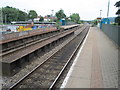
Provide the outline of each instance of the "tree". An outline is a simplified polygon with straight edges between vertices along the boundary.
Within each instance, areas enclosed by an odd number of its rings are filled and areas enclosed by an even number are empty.
[[[28,14],[28,18],[33,20],[35,18],[38,16],[36,12],[37,11],[31,10],[30,10]]]
[[[6,8],[2,8],[3,16],[3,22],[6,23],[10,23],[12,21],[16,21],[18,18],[17,13],[18,15],[18,9],[13,8],[8,6],[4,7]]]
[[[27,20],[27,13],[24,12],[18,9],[8,6],[7,6],[3,8],[2,9],[3,19],[3,23],[9,23],[13,21],[23,21]]]
[[[93,25],[97,25],[98,24],[98,20],[96,19],[92,21]]]
[[[20,21],[24,21],[28,19],[28,17],[27,13],[23,12],[24,11],[19,11],[18,14],[18,20]]]
[[[44,21],[44,17],[41,16],[39,21],[42,21],[40,22]]]
[[[70,16],[71,20],[72,21],[78,23],[80,23],[80,17],[78,13],[74,13]]]
[[[117,25],[120,25],[120,16],[119,16],[115,18],[115,22],[119,24]]]
[[[115,22],[119,24],[117,25],[120,25],[120,16],[119,16],[115,18]],[[115,6],[118,7],[120,7],[120,1],[116,2]],[[120,8],[116,13],[116,15],[120,15]]]
[[[61,10],[63,9],[59,10],[56,14],[57,19],[60,20],[66,17],[66,16],[63,10]]]
[[[116,2],[115,6],[118,7],[120,7],[120,1]],[[117,10],[116,15],[119,15],[120,13],[120,9],[118,9],[118,12]]]
[[[51,15],[47,15],[47,17],[51,17]]]
[[[120,1],[116,2],[115,6],[118,7],[120,7]]]
[[[116,15],[119,15],[120,13],[120,8],[116,13]]]

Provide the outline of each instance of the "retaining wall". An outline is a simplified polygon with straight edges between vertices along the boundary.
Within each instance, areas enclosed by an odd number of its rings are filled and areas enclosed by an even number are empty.
[[[21,37],[19,36],[24,36],[36,33],[44,32],[56,30],[58,29],[56,27],[52,27],[50,28],[46,28],[35,30],[31,30],[19,32],[16,32],[4,34],[0,33],[0,42],[1,40],[5,40]]]
[[[102,27],[102,31],[111,39],[120,47],[120,26],[118,26],[107,24],[103,24]]]

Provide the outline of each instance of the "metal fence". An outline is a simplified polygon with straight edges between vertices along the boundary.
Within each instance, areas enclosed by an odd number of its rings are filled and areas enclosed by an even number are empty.
[[[118,26],[107,24],[103,24],[102,27],[102,31],[111,39],[120,47],[120,26]]]
[[[72,22],[67,22],[66,25],[72,25],[77,24],[77,23],[70,21]]]

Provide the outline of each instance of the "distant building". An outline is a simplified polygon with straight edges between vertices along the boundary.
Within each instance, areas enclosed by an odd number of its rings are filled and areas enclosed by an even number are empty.
[[[54,16],[52,16],[54,17],[50,16],[51,17],[45,16],[44,18],[44,22],[50,22],[52,20],[56,20],[58,18]]]
[[[39,21],[41,17],[42,16],[37,16],[37,18],[34,18],[34,22],[39,22]]]
[[[100,27],[100,23],[102,18],[101,17],[97,17],[96,19],[97,21],[97,27]]]
[[[44,22],[49,22],[51,20],[50,17],[45,16],[44,18]]]
[[[34,22],[39,22],[40,18],[34,18]]]
[[[100,26],[100,28],[102,28],[102,24],[114,24],[115,22],[115,18],[117,17],[108,17],[110,18],[105,18],[101,19]]]
[[[60,24],[62,25],[66,25],[66,22],[64,18],[60,20]]]
[[[107,18],[103,18],[101,21],[102,24],[114,24],[115,22],[115,18],[117,17],[111,17]]]

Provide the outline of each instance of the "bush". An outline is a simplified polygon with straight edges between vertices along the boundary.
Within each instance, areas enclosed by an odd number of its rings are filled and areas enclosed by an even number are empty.
[[[117,23],[113,23],[112,25],[119,25]]]
[[[117,25],[120,25],[120,16],[119,16],[115,18],[115,22],[119,24]]]
[[[60,23],[58,22],[56,22],[56,25],[57,29],[60,29]]]

